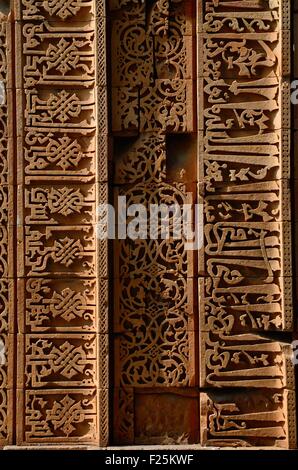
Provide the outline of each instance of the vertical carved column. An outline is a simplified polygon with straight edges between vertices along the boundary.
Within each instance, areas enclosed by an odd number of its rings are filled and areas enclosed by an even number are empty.
[[[285,447],[295,446],[294,393],[293,366],[290,359],[291,351],[285,332],[293,331],[291,249],[291,222],[289,180],[290,176],[290,114],[289,79],[290,2],[286,0],[274,1],[205,1],[198,0],[198,43],[199,83],[200,149],[199,156],[200,190],[204,203],[204,248],[199,256],[201,369],[200,386],[213,391],[201,395],[201,411],[205,424],[202,439],[204,444],[241,445],[273,445]]]
[[[12,443],[13,435],[13,364],[14,342],[13,336],[14,330],[14,279],[13,215],[14,207],[12,169],[13,157],[13,128],[11,119],[13,102],[12,97],[11,52],[11,23],[7,17],[0,11],[0,447]]]
[[[104,2],[92,0],[38,1],[15,0],[16,24],[16,49],[18,161],[18,344],[18,402],[19,418],[17,432],[17,443],[78,443],[107,444],[107,304],[107,248],[96,241],[96,207],[107,195],[106,187],[107,127],[105,60],[105,19]]]
[[[182,208],[183,204],[193,202],[196,178],[195,164],[196,142],[193,113],[195,105],[193,58],[195,16],[193,1],[150,1],[110,0],[112,47],[112,109],[115,175],[114,182],[114,196],[126,196],[127,206],[142,204],[148,217],[151,204],[177,204]],[[185,249],[185,240],[161,239],[160,231],[155,239],[150,239],[146,227],[138,240],[119,240],[115,245],[115,293],[114,316],[115,350],[115,440],[119,443],[162,443],[195,442],[197,438],[199,416],[193,396],[196,377],[195,329],[196,325],[194,298],[194,253]],[[145,216],[140,228],[144,228],[147,221]]]

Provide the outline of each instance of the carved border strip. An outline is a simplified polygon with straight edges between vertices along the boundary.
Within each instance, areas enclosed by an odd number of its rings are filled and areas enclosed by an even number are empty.
[[[14,378],[14,340],[15,320],[14,291],[15,287],[14,274],[14,252],[13,239],[14,235],[13,218],[14,205],[13,182],[13,143],[12,110],[13,106],[11,64],[11,18],[0,13],[0,41],[1,59],[0,64],[1,98],[0,110],[1,120],[0,155],[0,250],[0,289],[1,293],[0,308],[0,413],[0,446],[11,444],[13,439],[14,413],[14,394],[13,390]]]

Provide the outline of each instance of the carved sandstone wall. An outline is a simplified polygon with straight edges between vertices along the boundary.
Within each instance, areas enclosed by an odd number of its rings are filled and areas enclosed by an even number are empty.
[[[77,445],[199,443],[203,445],[296,447],[294,366],[291,360],[291,342],[296,329],[293,305],[291,178],[291,125],[290,102],[291,59],[291,0],[14,0],[0,4],[0,78],[6,95],[0,106],[0,445],[72,444]],[[190,251],[185,239],[162,240],[159,233],[152,239],[104,241],[97,238],[99,203],[116,202],[118,196],[125,196],[129,205],[142,202],[149,211],[149,204],[203,204],[203,216],[194,223],[203,225],[203,247]]]

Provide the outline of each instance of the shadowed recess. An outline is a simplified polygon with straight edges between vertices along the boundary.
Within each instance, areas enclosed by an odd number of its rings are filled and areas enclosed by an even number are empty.
[[[0,12],[5,13],[3,14],[8,14],[11,8],[10,5],[10,0],[0,0]]]

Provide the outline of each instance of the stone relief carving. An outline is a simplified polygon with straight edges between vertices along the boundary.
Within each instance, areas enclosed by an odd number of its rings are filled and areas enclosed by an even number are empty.
[[[195,94],[193,69],[194,35],[195,28],[193,2],[156,1],[152,2],[113,2],[109,2],[112,21],[112,88],[112,128],[116,141],[114,153],[115,167],[115,199],[118,195],[126,196],[127,204],[145,204],[149,211],[150,204],[177,204],[182,208],[184,204],[194,204],[195,193],[183,180],[174,181],[169,177],[168,164],[171,157],[167,142],[167,136],[194,132],[194,110]],[[189,387],[195,384],[195,321],[193,309],[194,290],[193,271],[193,254],[185,250],[185,240],[162,240],[158,238],[154,240],[119,240],[115,245],[115,308],[114,330],[117,334],[115,342],[116,363],[115,380],[115,437],[118,442],[135,443],[134,421],[136,412],[134,396],[138,388],[150,389],[156,387]],[[126,139],[125,150],[117,146],[117,138]]]

